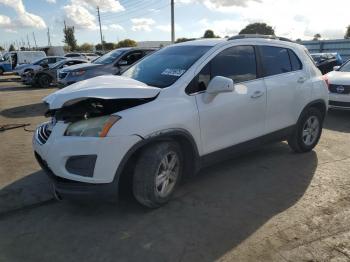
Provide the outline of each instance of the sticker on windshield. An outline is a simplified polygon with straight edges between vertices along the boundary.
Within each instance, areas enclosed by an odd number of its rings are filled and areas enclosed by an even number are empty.
[[[165,75],[180,77],[184,72],[185,74],[185,70],[183,69],[173,69],[167,68],[169,69],[166,69],[160,74]]]

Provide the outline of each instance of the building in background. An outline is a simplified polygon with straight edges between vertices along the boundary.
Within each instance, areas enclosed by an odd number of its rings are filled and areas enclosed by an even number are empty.
[[[340,39],[336,40],[329,40],[307,41],[302,41],[301,43],[308,49],[310,53],[339,53],[344,61],[346,61],[350,59],[350,39]]]
[[[170,41],[139,41],[141,42],[137,42],[137,47],[146,48],[159,48],[167,46],[172,44],[172,42]]]

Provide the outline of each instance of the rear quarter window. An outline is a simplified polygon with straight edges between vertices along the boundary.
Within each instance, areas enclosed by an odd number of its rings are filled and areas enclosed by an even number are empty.
[[[292,67],[289,56],[288,51],[288,49],[280,47],[264,46],[260,46],[259,49],[260,51],[263,68],[264,74],[266,76],[271,76],[290,72],[292,71]]]

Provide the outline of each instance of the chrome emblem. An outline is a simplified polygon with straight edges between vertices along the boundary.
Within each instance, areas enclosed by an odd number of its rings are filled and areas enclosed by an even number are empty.
[[[336,90],[337,90],[338,93],[343,93],[345,89],[344,86],[337,86]]]

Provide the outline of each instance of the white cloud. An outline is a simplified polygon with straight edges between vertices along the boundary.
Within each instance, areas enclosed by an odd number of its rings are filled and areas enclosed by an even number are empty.
[[[45,0],[49,3],[55,4],[56,2],[56,0]]]
[[[11,23],[5,26],[0,24],[0,26],[1,26],[8,29],[19,28],[27,28],[31,27],[41,29],[46,28],[46,24],[44,20],[41,17],[31,13],[27,12],[23,3],[22,0],[0,0],[0,4],[2,4],[10,7],[14,9],[16,13],[16,16]]]
[[[329,5],[325,4],[321,4],[319,0],[247,0],[176,0],[176,3],[183,4],[202,4],[207,7],[210,11],[221,12],[224,18],[205,23],[201,23],[203,29],[212,29],[216,33],[222,36],[234,34],[238,33],[241,29],[250,23],[257,22],[265,22],[273,27],[277,35],[288,37],[294,39],[300,38],[304,39],[308,39],[312,38],[314,34],[319,33],[325,38],[343,38],[346,26],[350,24],[348,12],[350,8],[350,0],[334,0],[333,4],[338,6],[336,18],[331,19],[327,19],[321,14],[325,14],[329,13]],[[235,18],[227,17],[229,15]]]
[[[123,31],[125,30],[124,27],[120,26],[122,25],[116,24],[110,24],[112,25],[108,25],[108,29],[112,31]]]
[[[7,26],[11,25],[11,20],[8,16],[0,15],[0,27],[9,27]]]
[[[171,25],[169,24],[165,24],[167,25],[157,25],[155,28],[161,31],[166,32],[170,32],[171,30]],[[178,31],[182,31],[182,27],[180,25],[176,24],[175,25],[175,30]]]
[[[74,4],[80,6],[84,6],[90,9],[92,9],[96,10],[97,5],[99,7],[101,12],[117,12],[124,11],[125,9],[120,3],[119,1],[115,0],[71,0],[72,4]]]
[[[70,4],[63,7],[63,8],[65,15],[65,20],[67,24],[67,25],[74,26],[78,29],[83,29],[94,30],[98,29],[96,22],[96,17],[89,12],[85,7],[74,4]]]
[[[155,21],[153,19],[149,18],[133,18],[135,19],[131,19],[132,25],[133,23],[132,30],[135,31],[144,31],[148,32],[152,31],[151,26],[155,24]]]

